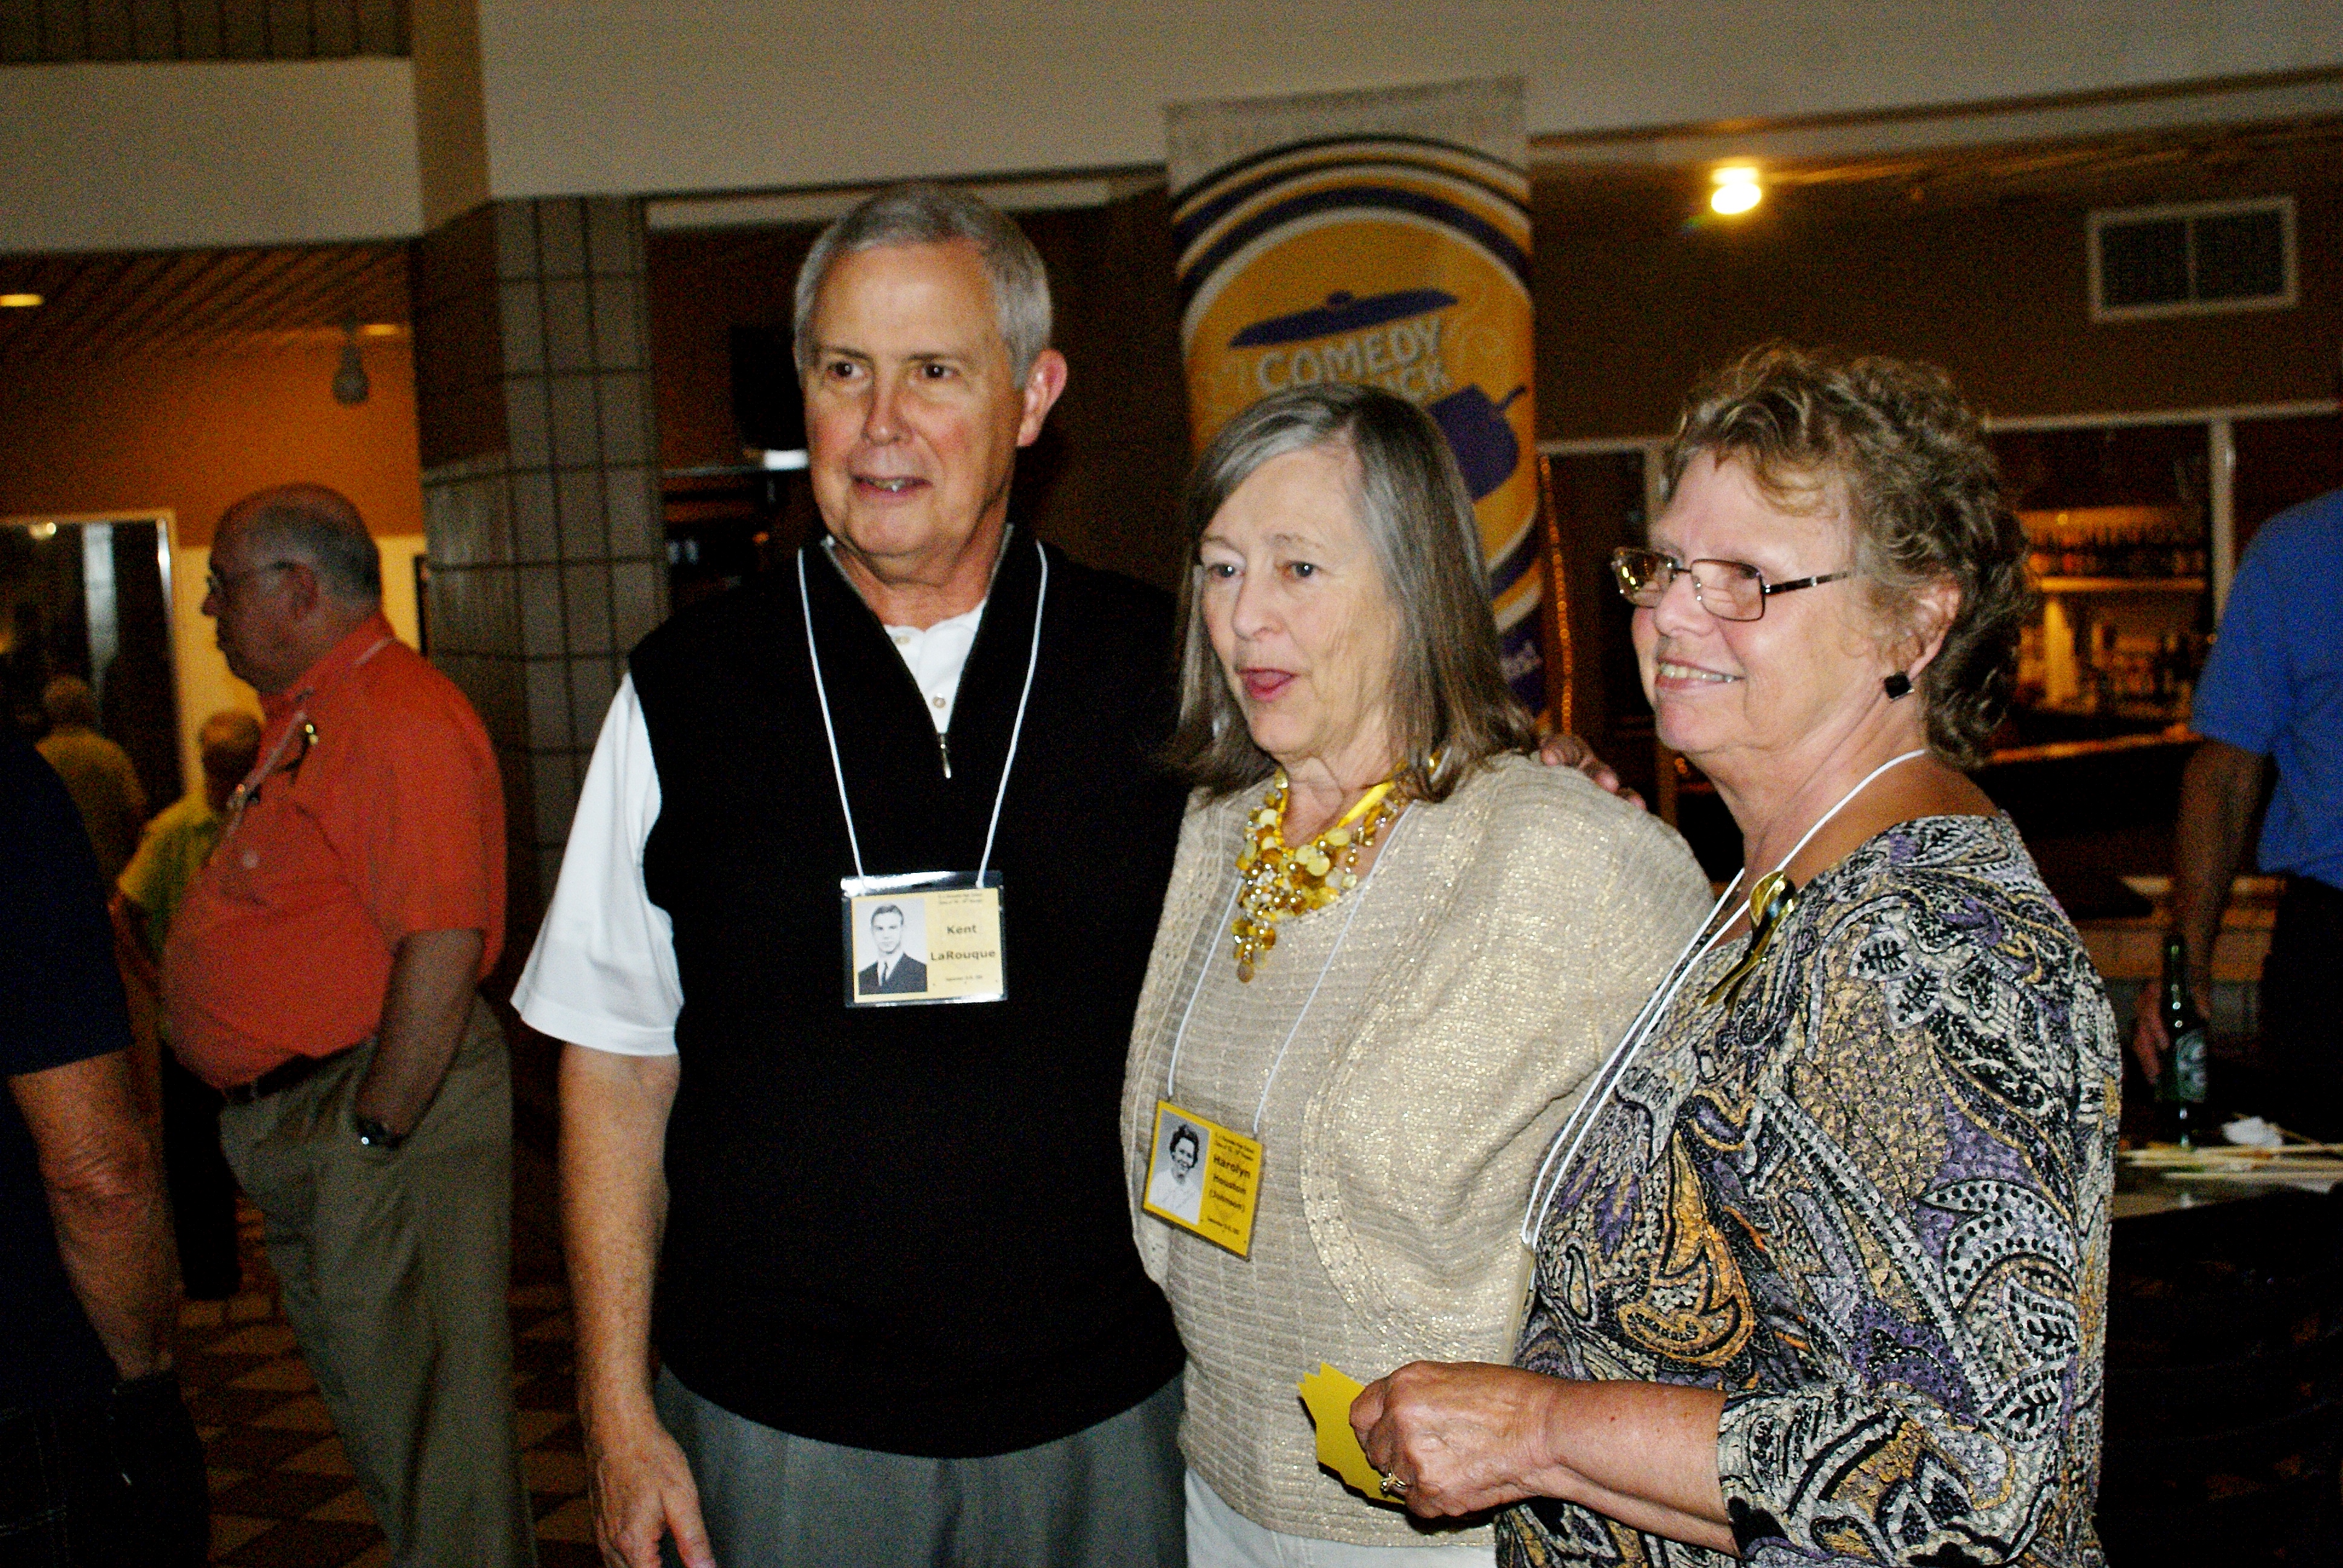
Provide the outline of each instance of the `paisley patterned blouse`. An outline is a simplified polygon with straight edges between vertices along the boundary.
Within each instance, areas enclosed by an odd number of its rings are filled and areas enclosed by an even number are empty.
[[[2078,1565],[2102,1562],[2091,1519],[2100,1452],[2101,1364],[2119,1064],[2117,1030],[2099,977],[2006,818],[1934,817],[1893,827],[1810,882],[1738,994],[1713,1006],[1706,999],[1745,944],[1725,942],[1699,963],[1605,1105],[1545,1214],[1518,1364],[1553,1376],[1686,1383],[1726,1391],[1717,1467],[1744,1558],[1750,1563]],[[1545,1501],[1508,1510],[1499,1521],[1503,1563],[1722,1564],[1721,1553],[1641,1533],[1574,1505]]]

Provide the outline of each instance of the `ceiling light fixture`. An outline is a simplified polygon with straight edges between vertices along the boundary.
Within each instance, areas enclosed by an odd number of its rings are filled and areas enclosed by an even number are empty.
[[[370,337],[390,337],[398,336],[402,330],[398,324],[377,322],[367,324],[359,328],[360,336]]]
[[[29,308],[40,307],[44,302],[44,297],[38,293],[29,292],[0,293],[0,308]]]
[[[1721,167],[1714,171],[1713,179],[1716,187],[1712,193],[1709,204],[1714,211],[1724,216],[1736,216],[1746,213],[1760,204],[1763,195],[1757,168],[1744,165]]]
[[[366,402],[370,391],[370,382],[364,367],[357,341],[357,328],[355,320],[344,323],[345,341],[341,351],[339,366],[331,384],[332,394],[337,401],[345,406],[354,407]]]

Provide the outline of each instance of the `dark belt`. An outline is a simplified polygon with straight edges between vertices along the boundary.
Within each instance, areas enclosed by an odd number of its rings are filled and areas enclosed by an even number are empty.
[[[249,1082],[231,1086],[222,1091],[224,1101],[230,1105],[246,1105],[298,1085],[329,1064],[349,1054],[358,1047],[352,1046],[324,1056],[295,1056]]]

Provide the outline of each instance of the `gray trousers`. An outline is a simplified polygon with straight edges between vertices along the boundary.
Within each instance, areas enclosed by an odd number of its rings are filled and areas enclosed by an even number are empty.
[[[351,1103],[373,1051],[367,1044],[289,1090],[222,1112],[223,1147],[239,1181],[265,1216],[265,1241],[300,1349],[399,1568],[534,1564],[534,1527],[518,1452],[507,1299],[510,1241],[511,1089],[503,1032],[477,998],[463,1042],[425,1118],[397,1151],[361,1149],[350,1123]]]
[[[653,1389],[658,1413],[689,1461],[719,1568],[1186,1568],[1182,1462],[1175,1439],[1182,1404],[1179,1376],[1130,1411],[1061,1440],[996,1456],[939,1460],[838,1446],[789,1434],[735,1414],[700,1397],[663,1370]],[[679,1562],[669,1541],[663,1560],[672,1568]]]

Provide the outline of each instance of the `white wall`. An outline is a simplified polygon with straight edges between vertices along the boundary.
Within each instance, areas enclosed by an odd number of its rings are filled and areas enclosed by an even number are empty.
[[[0,73],[0,252],[182,248],[332,242],[413,236],[420,227],[413,70],[406,60],[353,60],[10,65]]]
[[[433,222],[483,197],[789,188],[917,176],[1092,169],[1161,162],[1161,106],[1173,101],[1519,75],[1527,79],[1532,135],[1974,103],[2343,65],[2343,7],[2329,0],[910,0],[859,11],[785,0],[417,0],[417,59],[0,66],[0,253],[313,243],[411,236],[423,225],[426,162]],[[477,59],[464,12],[477,3]]]
[[[420,191],[424,226],[433,228],[489,199],[477,0],[409,0],[409,32],[415,68],[415,118],[420,155]]]
[[[916,176],[1098,167],[1162,161],[1161,106],[1172,101],[1519,75],[1529,80],[1532,135],[1998,100],[2343,65],[2343,8],[2328,0],[916,0],[848,11],[799,0],[478,0],[489,178],[495,195],[658,193],[803,186]]]

